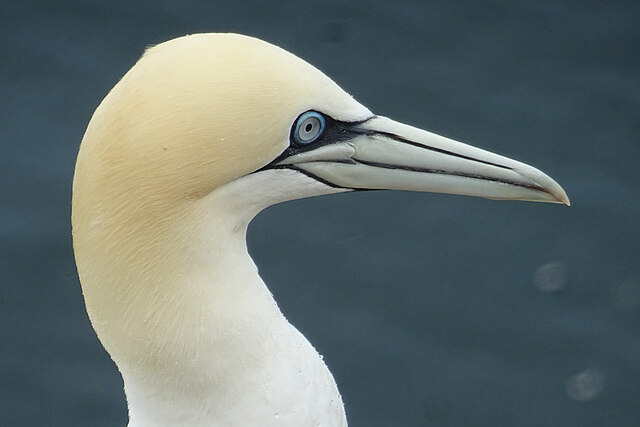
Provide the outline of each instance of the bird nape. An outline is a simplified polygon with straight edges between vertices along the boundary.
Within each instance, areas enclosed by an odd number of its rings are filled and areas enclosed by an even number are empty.
[[[89,123],[78,154],[73,187],[72,217],[74,249],[87,310],[96,333],[122,373],[129,410],[129,426],[288,425],[346,426],[344,407],[333,377],[311,344],[284,318],[248,254],[245,241],[247,225],[261,209],[283,201],[319,195],[368,189],[394,189],[457,194],[497,199],[526,200],[570,204],[566,194],[552,178],[528,165],[373,114],[313,66],[277,47],[251,37],[229,34],[199,34],[177,38],[149,49],[102,101]]]

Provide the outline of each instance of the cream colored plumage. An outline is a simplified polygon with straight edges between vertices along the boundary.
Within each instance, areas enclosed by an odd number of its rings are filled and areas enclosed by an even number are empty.
[[[397,188],[481,196],[569,203],[565,193],[552,179],[529,166],[374,115],[318,70],[282,49],[250,37],[227,34],[201,34],[179,38],[149,49],[100,104],[89,124],[79,152],[74,180],[72,217],[75,255],[88,313],[99,338],[123,374],[131,426],[284,425],[288,426],[347,425],[342,402],[331,374],[313,347],[282,315],[246,250],[245,234],[248,223],[264,207],[287,200],[364,188]],[[295,142],[297,118],[309,110],[326,117],[326,129],[309,146]]]

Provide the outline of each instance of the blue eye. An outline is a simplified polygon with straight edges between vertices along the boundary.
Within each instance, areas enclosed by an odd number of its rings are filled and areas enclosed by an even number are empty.
[[[293,138],[295,143],[303,146],[308,145],[318,140],[323,134],[326,127],[326,118],[321,114],[314,111],[307,111],[299,116],[295,124],[293,131]]]

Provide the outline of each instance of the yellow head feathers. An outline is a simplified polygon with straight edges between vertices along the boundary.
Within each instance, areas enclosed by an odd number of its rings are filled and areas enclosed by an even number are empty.
[[[200,197],[217,187],[266,165],[288,146],[290,126],[300,113],[312,108],[321,108],[349,120],[363,119],[369,112],[314,67],[280,48],[250,37],[231,34],[199,34],[178,38],[148,49],[143,56],[106,97],[95,113],[85,135],[79,157],[75,191],[81,191],[84,173],[118,186],[120,191],[144,188],[145,197]],[[122,170],[127,170],[127,183],[122,182]],[[92,165],[90,170],[83,170],[84,163]]]

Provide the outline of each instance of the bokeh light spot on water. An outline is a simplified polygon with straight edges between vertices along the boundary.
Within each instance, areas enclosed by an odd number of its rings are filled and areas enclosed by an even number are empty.
[[[622,311],[631,311],[640,307],[640,283],[630,280],[624,282],[615,288],[613,299],[613,305],[618,309]]]
[[[566,391],[569,397],[577,401],[582,402],[590,401],[598,397],[601,393],[604,387],[606,376],[601,370],[594,368],[589,368],[569,378],[566,383]]]
[[[560,291],[566,286],[568,273],[566,265],[560,262],[550,262],[539,267],[535,272],[533,281],[538,290],[547,293],[551,293]]]

